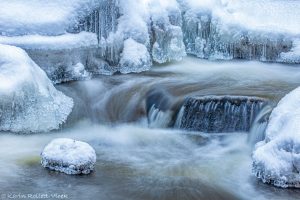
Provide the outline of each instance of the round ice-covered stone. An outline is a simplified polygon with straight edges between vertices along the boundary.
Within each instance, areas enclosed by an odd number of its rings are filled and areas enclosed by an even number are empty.
[[[96,161],[96,154],[94,149],[88,144],[84,142],[74,140],[65,138],[59,138],[52,141],[46,146],[41,154],[41,162],[42,166],[51,170],[62,172],[68,174],[89,174],[94,170],[94,166]]]

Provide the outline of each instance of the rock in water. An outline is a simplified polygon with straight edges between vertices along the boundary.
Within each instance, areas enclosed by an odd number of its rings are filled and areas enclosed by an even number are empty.
[[[184,104],[181,113],[177,116],[181,119],[177,119],[179,128],[194,131],[198,131],[212,133],[230,132],[245,131],[249,131],[252,124],[257,115],[266,104],[266,100],[261,98],[256,97],[234,96],[207,96],[203,97],[191,97],[186,100]]]
[[[94,149],[87,143],[70,139],[62,138],[52,140],[47,146],[46,146],[41,154],[42,159],[41,162],[42,166],[51,170],[62,172],[68,174],[89,174],[94,170],[94,166],[96,161],[96,154]]]
[[[258,143],[252,157],[253,157],[253,173],[265,183],[268,183],[278,187],[288,188],[286,187],[300,188],[300,111],[300,88],[297,88],[282,99],[272,113],[270,119],[266,132],[266,137],[264,141]]]
[[[24,50],[16,47],[0,44],[0,130],[4,131],[21,132],[25,133],[34,132],[44,132],[59,128],[60,125],[65,122],[73,107],[73,100],[65,95],[61,92],[56,90],[52,83],[48,78],[44,71],[39,68],[39,66],[32,61]]]

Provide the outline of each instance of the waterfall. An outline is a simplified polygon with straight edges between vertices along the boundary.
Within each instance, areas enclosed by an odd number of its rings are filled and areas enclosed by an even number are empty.
[[[265,131],[267,127],[269,117],[273,109],[271,106],[267,105],[261,110],[255,119],[251,128],[250,131],[248,138],[248,143],[252,146],[254,146],[256,143],[265,139]]]
[[[248,132],[250,129],[254,121],[260,112],[266,105],[266,100],[261,98],[255,97],[233,96],[206,96],[204,97],[194,97],[188,98],[185,102],[183,106],[183,112],[181,115],[177,115],[182,119],[177,119],[179,128],[192,131],[198,131],[211,133],[232,132],[244,131]]]
[[[149,111],[148,114],[148,123],[150,128],[168,128],[172,120],[172,118],[173,112],[169,110],[164,112],[165,111],[160,110],[153,105]]]

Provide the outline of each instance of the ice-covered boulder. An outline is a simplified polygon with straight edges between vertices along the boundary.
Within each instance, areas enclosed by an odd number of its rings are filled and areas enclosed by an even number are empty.
[[[97,59],[94,54],[98,45],[97,35],[93,33],[83,32],[76,34],[71,34],[67,33],[62,35],[56,36],[28,35],[10,37],[12,36],[0,36],[0,44],[12,45],[24,49],[28,54],[46,73],[49,78],[55,83],[57,83],[74,80],[80,80],[89,77],[89,71],[97,72],[95,71],[101,66],[90,63]]]
[[[21,132],[36,132],[49,131],[54,129],[58,129],[61,124],[65,122],[73,107],[73,100],[65,95],[61,92],[56,90],[52,83],[48,78],[44,71],[39,68],[30,58],[24,50],[16,47],[0,44],[0,125],[0,130],[4,131]]]
[[[60,139],[55,139],[50,142],[44,149],[41,154],[41,162],[42,166],[51,170],[62,172],[68,174],[89,174],[94,170],[94,166],[96,161],[96,154],[94,149],[88,144],[84,142],[74,140],[65,138],[58,138]]]
[[[121,59],[119,64],[120,70],[121,73],[140,72],[144,71],[149,70],[152,64],[151,58],[146,46],[137,42],[129,37],[124,43],[123,53],[121,55]]]
[[[266,132],[266,139],[256,145],[256,149],[253,153],[253,171],[255,175],[265,183],[268,183],[282,188],[293,187],[300,188],[300,111],[300,88],[297,88],[282,99],[272,113],[270,119]]]

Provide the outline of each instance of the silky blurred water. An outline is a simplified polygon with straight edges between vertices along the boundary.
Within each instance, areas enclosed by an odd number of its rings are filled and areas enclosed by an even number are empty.
[[[29,135],[18,135],[10,133],[1,133],[0,138],[0,156],[1,160],[0,189],[1,194],[55,193],[68,195],[68,199],[164,199],[168,200],[221,199],[298,199],[300,194],[299,190],[285,189],[279,189],[259,182],[251,173],[251,153],[252,145],[247,142],[248,133],[227,133],[209,134],[197,132],[188,132],[181,130],[149,128],[146,117],[145,99],[148,91],[157,88],[163,88],[172,95],[172,104],[181,103],[185,97],[196,95],[243,95],[263,97],[269,99],[271,106],[275,106],[278,101],[287,93],[300,85],[300,68],[285,65],[273,64],[264,64],[256,62],[214,62],[204,61],[193,58],[187,58],[181,62],[159,66],[155,66],[151,71],[140,74],[105,76],[100,76],[90,80],[58,85],[57,88],[73,98],[75,102],[75,108],[67,123],[61,130],[48,133]],[[44,146],[53,139],[59,137],[66,137],[86,141],[95,148],[97,155],[96,169],[91,175],[83,176],[70,176],[55,172],[48,171],[40,166],[40,160],[39,156]]]

